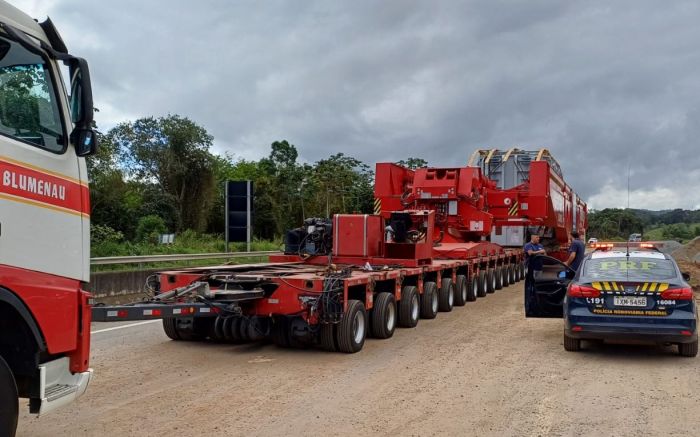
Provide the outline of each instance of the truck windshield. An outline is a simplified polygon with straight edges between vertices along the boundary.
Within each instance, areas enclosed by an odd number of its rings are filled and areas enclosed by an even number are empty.
[[[666,280],[676,278],[676,271],[673,264],[670,260],[662,259],[631,257],[610,257],[612,258],[592,259],[585,264],[583,274],[586,280],[626,280],[635,281]]]
[[[0,37],[0,134],[55,152],[62,152],[66,145],[58,102],[48,66],[42,57],[27,50],[16,42]]]

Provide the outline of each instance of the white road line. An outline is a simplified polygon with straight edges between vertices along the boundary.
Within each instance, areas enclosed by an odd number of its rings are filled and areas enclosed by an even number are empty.
[[[117,330],[147,324],[159,322],[162,320],[146,320],[148,321],[144,321],[130,324],[126,325],[122,325],[115,327],[107,328],[99,330],[93,331],[91,331],[91,334],[95,334],[105,332]]]

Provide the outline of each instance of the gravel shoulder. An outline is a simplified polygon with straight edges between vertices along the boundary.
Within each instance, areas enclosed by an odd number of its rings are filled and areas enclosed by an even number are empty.
[[[232,345],[174,342],[167,339],[158,323],[94,334],[92,362],[96,374],[86,395],[70,406],[40,418],[24,414],[21,418],[18,436],[207,435],[310,435],[327,434],[531,436],[562,435],[580,436],[696,435],[700,422],[700,359],[679,358],[674,347],[586,343],[583,353],[565,353],[562,344],[563,321],[556,319],[524,319],[522,307],[522,282],[447,313],[440,313],[436,320],[421,320],[416,329],[398,329],[391,340],[368,340],[362,352],[353,355],[335,354],[312,350],[282,350],[268,344]]]

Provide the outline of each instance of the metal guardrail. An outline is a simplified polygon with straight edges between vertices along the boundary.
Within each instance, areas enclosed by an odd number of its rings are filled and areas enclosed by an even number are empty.
[[[199,254],[182,254],[160,255],[132,256],[110,257],[105,257],[91,258],[91,265],[133,264],[140,264],[156,262],[175,261],[188,261],[206,259],[224,259],[233,258],[256,257],[278,254],[282,253],[278,251],[258,251],[254,252],[207,253]]]

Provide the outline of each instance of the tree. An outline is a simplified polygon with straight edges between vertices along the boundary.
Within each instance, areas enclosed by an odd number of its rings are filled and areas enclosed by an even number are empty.
[[[118,125],[108,133],[108,137],[117,146],[122,164],[129,177],[144,184],[155,184],[175,207],[178,212],[175,226],[176,230],[191,229],[202,232],[205,228],[215,193],[214,180],[214,159],[209,150],[212,145],[213,139],[205,129],[187,118],[176,115],[157,118],[149,117]]]
[[[401,160],[397,162],[397,164],[413,170],[420,168],[427,167],[428,163],[427,161],[421,158],[410,157],[405,160]]]

